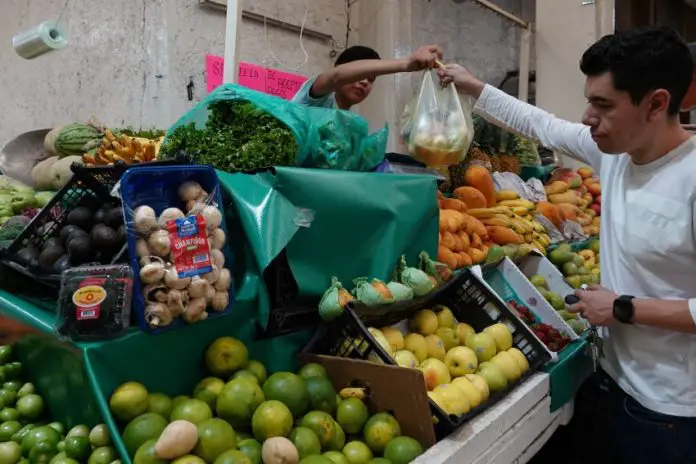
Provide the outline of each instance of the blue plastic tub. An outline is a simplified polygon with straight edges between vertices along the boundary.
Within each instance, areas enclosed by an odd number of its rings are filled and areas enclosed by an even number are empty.
[[[222,213],[222,222],[220,227],[225,233],[227,241],[222,251],[225,257],[225,267],[231,271],[233,270],[233,258],[229,244],[230,237],[226,224],[221,191],[215,170],[208,166],[196,165],[174,166],[139,166],[128,169],[121,178],[120,188],[124,211],[125,223],[133,225],[133,212],[137,207],[145,205],[152,207],[158,216],[165,208],[176,207],[185,211],[185,206],[178,196],[178,187],[186,181],[197,181],[207,193],[215,195],[218,207]],[[134,284],[133,309],[140,327],[147,332],[156,333],[172,329],[187,323],[177,318],[171,325],[153,330],[147,322],[144,315],[145,303],[143,296],[143,286],[139,276],[140,265],[136,249],[137,236],[132,227],[128,227],[127,240],[131,267],[134,271]],[[226,310],[221,312],[208,311],[209,318],[218,317],[230,311],[235,301],[234,281],[229,289],[229,304]]]

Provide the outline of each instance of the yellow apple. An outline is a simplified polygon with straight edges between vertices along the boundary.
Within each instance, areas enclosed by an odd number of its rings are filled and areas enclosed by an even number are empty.
[[[434,358],[428,358],[417,367],[423,374],[427,390],[434,390],[437,386],[450,383],[451,379],[449,371],[443,362]]]
[[[404,341],[404,345],[405,349],[413,353],[418,361],[420,363],[426,360],[428,356],[428,348],[426,340],[423,336],[419,334],[411,333],[405,337]]]
[[[488,334],[494,339],[496,346],[497,351],[504,351],[512,347],[512,334],[509,328],[505,324],[501,323],[497,323],[484,329],[484,333]]]
[[[472,385],[478,389],[481,395],[482,401],[483,402],[487,401],[489,397],[490,393],[488,385],[484,378],[479,375],[475,374],[468,374],[464,377],[470,381]]]
[[[458,333],[454,329],[446,327],[439,327],[437,330],[435,335],[441,338],[445,346],[446,352],[455,347],[460,345]]]
[[[470,406],[472,409],[475,408],[481,404],[483,400],[482,395],[478,388],[472,384],[470,380],[465,377],[460,377],[453,380],[451,384],[453,386],[455,386],[461,390],[466,396]]]
[[[518,380],[522,376],[522,371],[518,363],[512,355],[505,351],[496,354],[490,361],[490,363],[497,365],[501,370],[510,384]]]
[[[373,337],[382,348],[386,351],[389,356],[393,357],[393,352],[386,338],[382,333],[382,332],[375,328],[369,326],[368,330]],[[382,358],[373,351],[368,357],[368,361],[379,364],[383,364]]]
[[[515,360],[518,364],[523,374],[530,368],[529,363],[525,355],[518,349],[513,347],[506,351],[511,355],[512,355]]]
[[[447,307],[443,305],[437,305],[434,309],[436,313],[438,321],[439,327],[454,328],[457,322],[451,310]]]
[[[416,369],[418,365],[418,361],[416,357],[412,352],[405,350],[400,350],[395,353],[394,358],[396,363],[401,367]]]
[[[441,338],[436,335],[429,335],[425,337],[427,345],[429,358],[435,358],[440,360],[444,360],[446,353],[445,345]]]
[[[498,365],[488,362],[479,367],[477,374],[485,380],[491,392],[495,392],[503,390],[508,387],[508,380]]]
[[[456,326],[456,330],[458,334],[459,340],[461,345],[465,345],[468,338],[476,333],[474,329],[469,325],[465,323],[458,323]]]
[[[393,352],[399,351],[404,349],[404,337],[401,331],[395,328],[391,327],[383,327],[381,331],[389,343]]]
[[[466,396],[461,389],[451,384],[444,384],[435,388],[434,392],[438,397],[442,399],[443,405],[439,405],[448,414],[460,415],[465,414],[470,411],[471,407]]]
[[[432,310],[426,309],[417,312],[410,321],[410,329],[411,331],[425,336],[430,335],[435,333],[438,327],[438,319],[436,314]]]
[[[474,351],[478,359],[479,363],[485,362],[491,359],[496,353],[496,343],[491,335],[481,332],[468,337],[465,345]]]
[[[444,361],[448,368],[452,377],[459,377],[475,372],[478,365],[478,360],[476,355],[473,350],[467,347],[458,346],[449,350],[446,355]]]

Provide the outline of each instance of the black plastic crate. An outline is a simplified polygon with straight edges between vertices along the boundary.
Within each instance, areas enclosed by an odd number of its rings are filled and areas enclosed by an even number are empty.
[[[80,206],[84,206],[94,210],[103,205],[108,204],[115,206],[120,206],[120,199],[111,196],[109,190],[94,179],[77,169],[68,183],[57,192],[7,248],[2,251],[2,261],[4,265],[40,283],[56,290],[60,287],[61,275],[44,273],[37,269],[26,266],[16,262],[13,258],[20,249],[29,246],[40,249],[47,240],[55,236],[56,232],[64,226],[70,211]],[[127,262],[127,244],[111,258],[110,263]]]
[[[431,400],[431,408],[436,421],[435,430],[438,438],[443,438],[466,422],[494,405],[551,359],[549,354],[527,326],[493,293],[469,270],[464,270],[439,289],[421,298],[379,307],[368,307],[361,303],[350,303],[341,317],[330,323],[322,325],[303,352],[383,362],[390,365],[397,365],[394,361],[369,332],[366,328],[390,326],[409,318],[419,310],[440,304],[449,307],[458,321],[468,323],[478,332],[497,322],[505,323],[512,331],[514,345],[527,357],[530,367],[519,380],[502,391],[491,394],[487,401],[462,416],[447,415]]]
[[[269,294],[270,304],[269,318],[267,326],[260,334],[263,339],[282,335],[318,326],[321,322],[318,309],[320,298],[300,296],[299,287],[290,267],[285,250],[283,250],[269,265],[264,272],[264,281]]]
[[[191,164],[186,157],[181,156],[174,159],[135,164],[128,165],[120,160],[112,165],[86,166],[76,163],[71,166],[71,170],[76,174],[78,174],[84,179],[88,179],[94,184],[98,184],[102,186],[109,192],[111,192],[127,169],[136,166],[148,165],[147,166]]]

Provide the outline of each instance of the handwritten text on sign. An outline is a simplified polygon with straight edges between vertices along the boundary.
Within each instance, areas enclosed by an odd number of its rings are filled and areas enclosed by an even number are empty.
[[[238,79],[238,83],[250,89],[263,92],[286,99],[291,99],[307,79],[306,77],[273,69],[266,69],[261,66],[244,62],[239,62]],[[207,91],[210,92],[223,83],[224,58],[217,56],[208,54],[206,57],[206,69]]]

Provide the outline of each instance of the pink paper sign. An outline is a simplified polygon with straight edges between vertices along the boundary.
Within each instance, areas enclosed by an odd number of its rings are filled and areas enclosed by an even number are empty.
[[[205,63],[207,87],[207,92],[209,93],[223,83],[224,65],[224,58],[215,55],[207,54]]]
[[[272,69],[266,69],[266,93],[280,97],[288,100],[293,98],[307,78],[302,76]]]
[[[261,66],[244,62],[239,62],[238,84],[253,90],[261,92],[265,92],[266,88],[265,69]]]
[[[286,99],[292,99],[307,78],[303,76],[272,69],[266,69],[262,66],[240,61],[238,73],[238,83],[250,89],[274,95]],[[223,83],[224,65],[224,58],[207,53],[206,58],[206,70],[207,92],[209,93]]]

